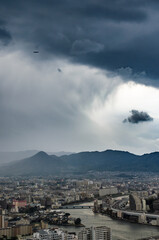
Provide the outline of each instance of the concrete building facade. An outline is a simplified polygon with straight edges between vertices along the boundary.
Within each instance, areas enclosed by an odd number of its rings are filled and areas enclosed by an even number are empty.
[[[80,232],[79,232],[78,236],[78,240],[110,240],[112,239],[111,234],[111,229],[105,226],[102,226],[98,227],[94,227],[86,228]]]

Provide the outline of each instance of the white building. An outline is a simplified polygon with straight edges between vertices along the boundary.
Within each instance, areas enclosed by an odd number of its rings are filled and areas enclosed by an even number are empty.
[[[105,226],[99,226],[101,227],[96,227],[86,228],[80,232],[79,232],[78,236],[78,240],[110,240],[112,239],[111,234],[111,229]]]
[[[50,229],[44,229],[46,230],[41,230],[33,234],[33,239],[36,240],[77,240],[77,239],[76,235],[72,234],[70,234],[60,229],[48,230]]]

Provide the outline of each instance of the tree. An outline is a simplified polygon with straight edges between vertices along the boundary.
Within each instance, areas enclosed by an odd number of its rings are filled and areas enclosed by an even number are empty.
[[[75,225],[77,225],[81,224],[81,220],[82,219],[78,218],[74,220]]]

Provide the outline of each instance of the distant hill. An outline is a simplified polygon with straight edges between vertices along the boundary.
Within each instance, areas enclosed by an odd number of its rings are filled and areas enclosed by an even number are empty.
[[[83,152],[75,154],[72,154],[68,156],[62,156],[61,159],[62,159],[67,162],[67,163],[73,171],[87,171],[91,170],[104,171],[146,171],[159,172],[159,152],[156,152],[148,154],[140,155],[142,156],[136,155],[125,151],[109,150],[105,150],[107,151],[99,152],[98,151],[92,152]]]
[[[50,155],[55,155],[59,157],[65,155],[69,155],[73,154],[73,152],[69,152],[62,151],[58,152],[46,152]]]
[[[72,171],[87,171],[91,170],[104,171],[102,170],[109,171],[130,171],[134,169],[140,157],[131,153],[122,151],[110,150],[105,150],[107,151],[100,152],[96,151],[92,152],[83,152],[72,154],[68,156],[65,155],[60,157],[69,165],[69,166]]]
[[[1,167],[0,171],[0,175],[6,176],[9,175],[39,175],[60,174],[63,168],[64,162],[63,164],[63,160],[54,155],[51,156],[46,153],[41,151],[33,156],[32,157],[10,163],[7,166]]]
[[[111,150],[107,150],[102,152],[94,151],[96,152],[84,152],[76,153],[69,155],[64,155],[60,157],[53,155],[49,155],[44,152],[40,152],[31,157],[21,160],[10,163],[6,166],[0,168],[0,175],[57,175],[66,173],[86,173],[91,170],[96,171],[120,171],[124,172],[128,171],[159,172],[159,152],[156,152],[139,156],[128,152],[122,151]]]

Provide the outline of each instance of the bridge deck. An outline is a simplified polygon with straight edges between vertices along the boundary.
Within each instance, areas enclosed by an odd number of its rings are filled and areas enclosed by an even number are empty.
[[[78,205],[80,206],[76,205],[69,205],[71,206],[68,205],[66,206],[62,206],[58,208],[61,209],[90,209],[94,207],[92,206],[88,206],[86,205],[87,206],[82,206]]]

